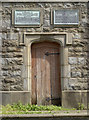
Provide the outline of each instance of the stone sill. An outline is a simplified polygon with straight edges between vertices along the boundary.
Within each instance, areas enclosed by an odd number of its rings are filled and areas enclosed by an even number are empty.
[[[88,2],[89,0],[71,0],[73,1],[69,0],[0,0],[0,2],[47,2],[45,3],[50,2]]]
[[[0,117],[7,118],[7,117],[10,118],[18,118],[16,117],[23,118],[35,118],[39,117],[44,118],[44,117],[47,118],[51,118],[55,117],[53,118],[58,117],[88,117],[89,115],[87,110],[81,110],[78,114],[78,110],[74,110],[76,111],[68,111],[71,113],[67,113],[67,111],[60,111],[59,113],[55,113],[45,114],[46,113],[38,114],[20,114],[14,115],[8,114],[10,115],[3,115],[5,114],[0,115]]]
[[[71,93],[76,92],[74,93],[79,92],[89,92],[89,90],[64,90],[61,92],[73,92]]]
[[[21,93],[25,93],[23,92],[29,93],[29,91],[0,91],[0,93],[11,93],[9,92],[13,93],[11,92],[16,93],[14,92]]]
[[[64,90],[61,92],[89,92],[89,90]],[[9,92],[13,93],[11,92],[16,93],[14,92],[22,93],[26,92],[29,93],[31,91],[0,91],[0,93],[11,93]]]

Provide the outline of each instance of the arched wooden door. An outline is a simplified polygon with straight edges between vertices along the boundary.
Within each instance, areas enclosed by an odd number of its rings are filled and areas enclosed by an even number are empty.
[[[32,44],[32,49],[31,47],[32,51],[32,92],[31,96],[32,104],[44,105],[53,104],[58,105],[60,104],[61,94],[61,88],[60,71],[60,45],[56,43],[46,42],[42,42],[40,43],[36,43]]]

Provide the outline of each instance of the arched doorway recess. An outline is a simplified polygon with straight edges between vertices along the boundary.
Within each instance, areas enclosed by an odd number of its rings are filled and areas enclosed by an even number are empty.
[[[60,66],[59,67],[60,71],[61,89],[61,93],[63,93],[67,78],[69,78],[70,66],[68,63],[68,46],[66,45],[72,44],[72,35],[68,33],[58,33],[60,32],[52,33],[54,32],[50,33],[41,33],[37,32],[31,33],[28,32],[24,33],[24,55],[23,57],[24,61],[22,74],[23,78],[24,86],[23,86],[25,91],[29,91],[30,95],[29,101],[31,105],[32,103],[32,47],[33,45],[45,42],[52,43],[52,44],[54,43],[60,46],[59,49],[60,47],[59,53],[60,51],[59,57],[60,55],[60,61],[59,59],[60,63],[59,62]],[[50,98],[49,97],[45,98],[49,101],[50,101]],[[45,55],[46,53],[45,57],[47,57],[47,55],[49,52],[47,53],[46,51]],[[62,103],[62,95],[61,97],[61,105]],[[20,42],[22,41],[20,38]],[[37,104],[41,104],[40,102]],[[48,104],[50,103],[45,103]],[[37,77],[36,75],[35,77]],[[37,103],[36,101],[35,103]]]

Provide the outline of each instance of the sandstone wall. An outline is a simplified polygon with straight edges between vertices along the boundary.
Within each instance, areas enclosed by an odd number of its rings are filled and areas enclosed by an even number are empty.
[[[2,54],[2,63],[1,78],[0,76],[1,81],[1,85],[0,90],[7,91],[23,91],[24,89],[24,78],[22,77],[23,61],[23,52],[24,46],[19,45],[20,39],[20,35],[24,33],[25,32],[61,32],[72,33],[72,45],[69,45],[68,48],[68,61],[70,66],[69,77],[66,78],[66,82],[64,84],[64,89],[67,90],[85,90],[89,89],[89,84],[88,80],[89,76],[89,18],[89,14],[88,3],[81,3],[75,2],[77,3],[2,3],[2,30],[0,30],[0,38],[2,38],[2,50],[0,50],[0,51]],[[19,28],[21,27],[16,28],[13,26],[12,25],[12,9],[15,8],[28,8],[28,9],[32,7],[41,8],[43,9],[43,25],[39,28]],[[55,27],[51,24],[50,23],[50,16],[51,8],[55,8],[53,7],[64,8],[76,8],[80,9],[80,26],[78,27],[67,27],[61,28],[63,27],[59,27],[53,28]]]

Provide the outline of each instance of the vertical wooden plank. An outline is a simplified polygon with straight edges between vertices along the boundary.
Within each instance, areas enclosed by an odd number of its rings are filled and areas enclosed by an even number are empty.
[[[53,76],[55,76],[54,80],[52,82],[52,96],[54,100],[51,102],[54,104],[59,104],[60,99],[57,98],[60,98],[60,83],[59,70],[60,69],[59,62],[59,55],[55,55],[53,56],[54,58],[54,64],[55,62],[54,68],[56,69],[52,69],[55,71],[52,73],[56,74]],[[59,49],[58,48],[54,48],[54,53],[59,53]]]
[[[55,93],[56,95],[55,90],[55,55],[50,55],[51,63],[51,98],[54,98]],[[54,53],[55,52],[53,46],[51,49],[51,53]]]
[[[32,104],[36,104],[37,100],[35,99],[37,99],[36,88],[36,83],[37,85],[36,80],[36,76],[35,78],[36,72],[36,48],[35,50],[34,46],[32,46],[32,92],[31,97],[32,95],[32,101],[31,99]]]
[[[42,83],[40,82],[42,82],[41,78],[42,80],[41,75],[41,50],[42,49],[38,48],[36,50],[36,56],[37,60],[36,60],[37,74],[37,104],[40,105],[42,104],[42,86],[41,85]]]
[[[55,76],[56,84],[56,88],[57,88],[55,92],[56,92],[56,98],[60,98],[61,96],[61,86],[60,82],[61,84],[60,77],[60,54],[57,56],[55,56],[56,61],[55,66],[55,71],[56,69],[55,74],[56,78]],[[60,99],[58,99],[54,102],[57,104],[60,104]],[[57,47],[56,52],[60,52],[59,47],[58,49]]]
[[[51,78],[50,71],[51,73],[50,68],[50,56],[48,56],[44,55],[46,56],[45,68],[47,69],[45,69],[46,73],[46,87],[45,85],[46,89],[45,94],[46,92],[46,99],[47,99],[47,98],[51,98],[51,86],[50,88],[51,84],[50,81],[51,83]],[[50,53],[50,48],[48,46],[50,45],[48,44],[46,48],[45,54],[47,51],[48,52]],[[46,105],[51,104],[51,100],[48,101],[46,100],[46,104]]]
[[[44,46],[43,45],[41,53],[42,57],[40,58],[42,58],[41,63],[42,68],[41,66],[41,70],[42,84],[42,104],[45,105],[45,101],[46,91],[45,93],[46,89],[46,68],[45,70],[46,65],[46,61],[45,50],[46,50]]]
[[[59,98],[59,91],[60,93],[59,88],[59,68],[60,70],[59,61],[59,55],[55,55],[55,89],[56,87],[55,92],[56,93],[54,97],[57,98]],[[57,49],[55,49],[55,52],[59,52],[59,50]]]

